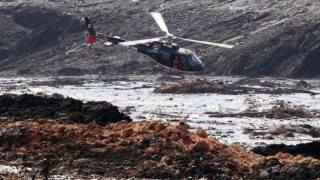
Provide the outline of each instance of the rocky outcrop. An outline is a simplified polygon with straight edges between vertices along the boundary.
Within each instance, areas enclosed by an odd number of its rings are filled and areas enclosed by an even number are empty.
[[[192,1],[155,1],[147,0],[127,1],[97,2],[92,0],[84,1],[19,1],[13,0],[0,3],[0,51],[0,73],[4,74],[39,75],[53,75],[57,74],[68,75],[99,74],[138,74],[153,73],[152,61],[145,56],[120,47],[107,47],[98,43],[92,46],[85,45],[87,39],[81,17],[90,16],[96,29],[103,33],[119,36],[129,40],[149,38],[163,35],[148,13],[152,11],[162,12],[171,33],[181,37],[234,44],[235,48],[231,50],[177,41],[182,46],[194,50],[207,67],[201,74],[212,75],[238,75],[290,77],[316,77],[320,74],[318,59],[320,51],[319,0],[304,0],[296,1],[292,0],[282,1],[245,0],[215,1],[206,0],[199,3]],[[161,72],[165,69],[158,67],[155,71]]]
[[[107,102],[90,102],[84,103],[81,101],[70,98],[65,98],[61,95],[55,94],[49,96],[44,94],[37,94],[37,96],[25,94],[20,96],[12,95],[4,95],[0,96],[0,115],[6,120],[14,121],[39,118],[47,118],[62,122],[63,123],[88,123],[94,121],[100,125],[105,125],[108,123],[117,122],[123,120],[132,121],[130,117],[120,112],[117,107]]]

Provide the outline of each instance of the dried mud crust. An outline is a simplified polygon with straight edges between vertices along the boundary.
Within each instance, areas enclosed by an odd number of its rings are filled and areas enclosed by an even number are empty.
[[[200,129],[194,133],[189,132],[185,123],[174,125],[158,121],[129,122],[125,121],[100,126],[94,121],[88,124],[69,124],[51,123],[44,119],[38,119],[30,122],[23,121],[13,122],[2,122],[0,126],[1,164],[7,164],[21,167],[20,171],[13,176],[18,178],[35,176],[47,177],[53,175],[76,175],[80,177],[87,177],[92,176],[126,178],[132,177],[141,178],[198,178],[202,177],[220,179],[256,178],[263,177],[280,177],[282,171],[287,170],[287,174],[282,173],[282,178],[299,177],[305,177],[306,173],[310,177],[320,177],[319,160],[310,157],[294,156],[280,152],[274,156],[268,157],[256,154],[243,147],[234,144],[230,145],[221,144],[215,137],[208,137],[205,131]],[[311,170],[302,175],[297,174],[296,171],[305,171],[307,167]],[[296,167],[288,170],[287,165]],[[25,167],[30,167],[34,170],[26,170]],[[9,177],[8,174],[1,177]]]
[[[316,93],[309,91],[300,89],[288,88],[255,88],[251,87],[241,86],[236,83],[232,84],[223,84],[223,82],[219,83],[213,83],[205,81],[195,81],[191,82],[179,82],[172,84],[168,84],[155,89],[153,92],[155,93],[174,94],[184,94],[207,93],[229,94],[233,95],[244,94],[280,94],[303,93],[307,93],[313,95],[317,94]]]
[[[76,100],[72,98],[65,98],[61,95],[55,94],[49,96],[44,94],[37,94],[36,96],[32,95],[25,94],[20,96],[14,95],[4,95],[0,96],[0,116],[2,116],[1,121],[6,120],[13,121],[29,119],[36,118],[47,118],[65,123],[87,123],[95,121],[100,125],[104,125],[111,122],[117,122],[123,120],[132,121],[130,117],[120,112],[117,107],[107,102],[91,102],[83,103],[82,101]]]

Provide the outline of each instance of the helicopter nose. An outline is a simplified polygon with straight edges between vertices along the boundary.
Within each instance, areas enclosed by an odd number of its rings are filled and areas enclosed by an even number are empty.
[[[194,71],[195,70],[196,71],[200,71],[204,69],[204,64],[200,62],[196,64],[193,66]]]

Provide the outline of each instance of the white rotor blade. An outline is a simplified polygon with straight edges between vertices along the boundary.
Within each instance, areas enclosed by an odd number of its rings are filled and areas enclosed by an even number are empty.
[[[233,48],[233,45],[224,44],[218,43],[209,42],[205,41],[201,41],[189,39],[182,38],[176,37],[175,38],[187,41],[198,43],[209,45],[221,47],[225,48],[229,48],[229,49]]]
[[[165,33],[169,34],[169,32],[164,20],[162,14],[157,12],[151,12],[151,15],[154,19],[162,31],[167,32]]]
[[[159,38],[154,38],[150,39],[146,39],[138,40],[130,41],[120,42],[119,45],[128,46],[130,46],[140,44],[144,44],[156,41],[158,41],[161,39]]]

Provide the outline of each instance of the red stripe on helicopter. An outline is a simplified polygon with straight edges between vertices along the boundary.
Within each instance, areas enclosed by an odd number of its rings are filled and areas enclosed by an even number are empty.
[[[94,36],[89,36],[88,42],[89,44],[93,44],[96,39],[96,37]]]

